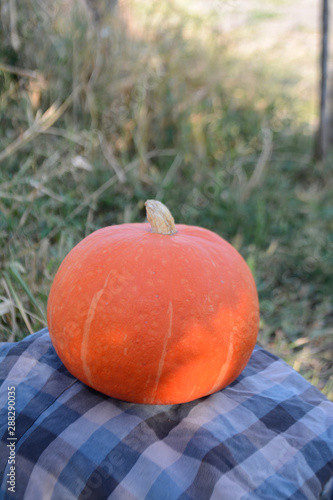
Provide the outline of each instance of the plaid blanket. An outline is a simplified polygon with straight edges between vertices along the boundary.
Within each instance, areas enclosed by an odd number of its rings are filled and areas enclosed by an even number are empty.
[[[0,405],[1,411],[0,426],[1,440],[0,445],[1,499],[50,500],[104,499],[121,500],[190,500],[284,499],[305,500],[318,499],[324,485],[333,474],[333,405],[315,388],[285,363],[262,348],[256,347],[246,368],[235,382],[222,391],[186,404],[165,406],[131,404],[110,398],[89,388],[69,374],[54,351],[46,328],[17,343],[2,343],[0,349]]]

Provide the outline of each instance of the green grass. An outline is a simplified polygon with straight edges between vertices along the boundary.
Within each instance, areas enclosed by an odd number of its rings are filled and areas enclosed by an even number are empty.
[[[68,251],[86,235],[101,226],[145,220],[144,201],[155,197],[168,205],[177,222],[205,226],[231,242],[247,260],[255,276],[261,303],[261,328],[258,340],[261,345],[282,356],[328,396],[333,399],[332,364],[332,295],[331,291],[333,191],[331,157],[323,165],[312,161],[313,131],[308,125],[309,105],[299,94],[297,70],[283,62],[278,65],[265,59],[245,61],[234,54],[232,39],[216,30],[214,20],[187,13],[171,2],[147,7],[138,0],[133,5],[135,25],[109,13],[104,14],[100,26],[94,23],[83,3],[78,1],[65,11],[61,2],[54,2],[51,10],[42,10],[33,2],[20,2],[17,29],[24,43],[18,53],[10,47],[8,29],[1,32],[0,62],[14,67],[0,70],[0,108],[1,130],[0,157],[0,327],[2,340],[18,340],[46,325],[45,315],[48,293],[57,268]],[[38,71],[40,78],[32,78],[28,71]]]
[[[275,20],[277,19],[282,15],[278,12],[270,11],[254,10],[250,12],[249,21],[251,23],[255,23],[264,21]]]

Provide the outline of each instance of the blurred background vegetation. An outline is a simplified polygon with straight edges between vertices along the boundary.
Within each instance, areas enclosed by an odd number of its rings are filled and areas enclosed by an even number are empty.
[[[261,302],[261,325],[258,343],[281,357],[333,400],[332,218],[333,214],[332,156],[320,163],[313,160],[314,135],[317,122],[319,58],[319,5],[312,1],[268,0],[264,5],[252,0],[233,0],[146,2],[142,0],[111,2],[81,0],[45,2],[41,0],[4,1],[1,8],[0,53],[0,341],[16,341],[45,326],[47,297],[55,272],[68,251],[88,233],[105,225],[145,221],[144,201],[154,197],[168,205],[178,223],[205,226],[231,242],[246,259],[255,277]]]

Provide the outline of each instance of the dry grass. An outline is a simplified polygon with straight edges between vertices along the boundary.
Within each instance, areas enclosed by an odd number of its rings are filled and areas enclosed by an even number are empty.
[[[262,309],[259,341],[263,346],[280,355],[332,399],[332,296],[331,292],[333,188],[330,159],[324,164],[315,164],[312,159],[313,129],[313,103],[306,100],[302,85],[303,72],[263,51],[259,60],[239,52],[234,32],[221,31],[215,15],[185,12],[180,2],[148,3],[138,0],[121,2],[121,9],[101,8],[99,17],[81,0],[71,3],[59,0],[46,5],[39,0],[17,2],[17,19],[13,31],[5,1],[2,11],[0,82],[1,137],[0,142],[0,325],[2,340],[18,340],[44,326],[47,297],[56,269],[69,250],[83,237],[99,227],[116,223],[144,220],[144,201],[156,197],[167,204],[178,222],[202,225],[219,233],[239,249],[251,267],[256,278]]]

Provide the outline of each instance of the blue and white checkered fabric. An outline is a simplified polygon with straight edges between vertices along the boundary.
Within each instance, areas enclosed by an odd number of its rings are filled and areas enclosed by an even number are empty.
[[[234,383],[218,393],[186,404],[163,406],[131,404],[110,398],[89,388],[69,374],[54,351],[46,328],[20,342],[0,344],[0,410],[0,470],[3,474],[0,493],[0,499],[49,500],[105,499],[120,500],[190,500],[284,499],[305,500],[318,499],[325,484],[333,474],[333,405],[315,388],[285,363],[261,348],[256,347],[246,368]],[[16,407],[15,441],[8,433],[7,412],[8,387],[15,387]],[[10,448],[7,443],[15,443],[15,493],[8,490]]]

